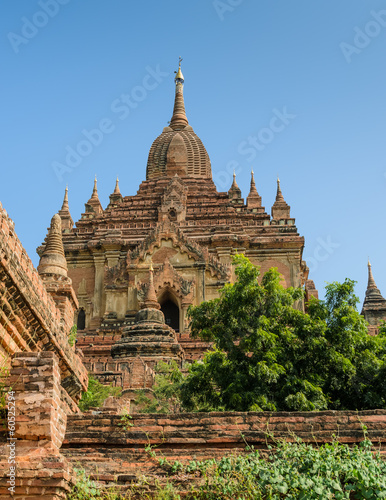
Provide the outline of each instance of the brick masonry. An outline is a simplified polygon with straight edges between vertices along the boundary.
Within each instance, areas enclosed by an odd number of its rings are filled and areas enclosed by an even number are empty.
[[[76,301],[75,295],[68,281],[62,277],[52,280],[43,281],[22,246],[14,230],[14,224],[0,204],[0,357],[6,360],[16,353],[22,351],[30,352],[47,350],[55,352],[59,360],[59,367],[61,374],[61,383],[65,387],[69,397],[76,403],[80,398],[82,390],[87,389],[87,373],[80,358],[69,344],[68,339],[69,330],[74,321],[73,310],[69,305],[70,299]],[[72,309],[72,317],[69,316]]]
[[[102,482],[124,485],[144,474],[152,478],[164,476],[165,471],[158,466],[157,462],[146,453],[145,448],[150,443],[159,457],[166,457],[170,461],[178,460],[183,462],[213,458],[218,458],[226,454],[238,451],[243,452],[247,443],[263,451],[267,449],[267,445],[273,442],[272,435],[275,439],[282,438],[292,441],[298,436],[307,443],[318,444],[331,442],[334,434],[341,443],[356,444],[364,439],[363,424],[367,427],[368,436],[373,442],[376,449],[386,455],[386,410],[377,410],[357,412],[353,411],[340,412],[336,411],[310,412],[250,412],[246,413],[232,412],[168,414],[132,414],[131,426],[125,431],[121,425],[120,417],[106,409],[102,412],[88,412],[82,416],[69,416],[66,435],[61,450],[62,454],[74,464],[80,463],[93,478]]]
[[[72,484],[72,467],[60,452],[67,425],[67,415],[70,411],[65,396],[65,391],[60,385],[61,378],[58,360],[54,352],[21,352],[14,355],[10,375],[10,382],[12,389],[15,393],[16,421],[15,441],[16,453],[16,477],[15,494],[11,496],[7,475],[10,470],[9,459],[10,455],[7,438],[8,434],[6,427],[0,435],[0,499],[12,498],[16,500],[56,500],[65,499]]]
[[[0,499],[13,498],[20,500],[64,500],[71,486],[72,467],[60,453],[60,449],[66,429],[67,415],[80,412],[77,404],[88,383],[87,371],[82,362],[82,353],[69,345],[68,336],[74,321],[74,311],[77,307],[77,299],[67,276],[47,273],[43,276],[38,273],[22,246],[14,230],[14,224],[0,204],[0,366],[10,368],[10,376],[3,381],[14,390],[16,398],[16,493],[11,497],[9,478],[10,467],[9,428],[3,420],[0,426]],[[60,246],[60,233],[56,240]]]

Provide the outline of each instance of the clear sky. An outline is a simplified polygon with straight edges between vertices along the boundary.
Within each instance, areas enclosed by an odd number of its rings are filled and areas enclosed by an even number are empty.
[[[367,259],[369,255],[378,287],[386,295],[385,237],[386,141],[386,1],[354,0],[274,0],[198,0],[192,1],[128,0],[2,0],[0,7],[1,107],[0,176],[0,200],[16,224],[16,232],[36,266],[36,248],[43,240],[52,215],[60,209],[66,183],[73,220],[78,220],[90,195],[96,173],[101,204],[106,207],[118,174],[122,195],[134,195],[145,176],[147,157],[151,144],[171,118],[174,94],[173,77],[181,55],[185,83],[185,104],[189,122],[202,140],[210,156],[214,178],[219,191],[229,190],[233,168],[244,197],[248,195],[251,167],[255,171],[256,186],[268,213],[276,195],[276,175],[280,176],[283,194],[306,242],[304,256],[310,267],[310,275],[322,294],[325,282],[342,281],[346,276],[358,281],[357,292],[362,302],[367,282]],[[78,149],[82,156],[70,154]]]

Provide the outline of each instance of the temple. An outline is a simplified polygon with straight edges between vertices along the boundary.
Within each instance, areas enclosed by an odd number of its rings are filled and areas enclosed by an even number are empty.
[[[307,301],[318,293],[302,258],[304,239],[298,232],[278,178],[276,198],[269,215],[262,205],[253,170],[249,193],[244,201],[235,174],[228,192],[218,192],[213,182],[210,159],[204,146],[187,120],[183,93],[184,79],[180,63],[175,78],[175,94],[172,118],[150,147],[145,178],[135,196],[122,196],[117,178],[107,208],[101,207],[96,177],[91,196],[79,221],[74,225],[69,206],[69,192],[66,186],[62,207],[52,218],[45,241],[39,249],[40,264],[36,270],[16,235],[13,222],[0,203],[0,389],[11,387],[17,410],[16,425],[8,428],[0,421],[0,496],[8,499],[11,488],[18,500],[65,500],[75,482],[74,467],[82,467],[90,477],[102,483],[124,488],[146,475],[159,479],[164,472],[147,455],[147,446],[160,447],[169,461],[222,457],[225,453],[245,450],[245,434],[250,445],[266,450],[268,435],[285,438],[297,435],[308,443],[336,441],[336,436],[345,442],[358,443],[363,440],[363,424],[381,452],[386,450],[386,410],[295,413],[252,412],[151,415],[135,414],[138,388],[151,396],[158,362],[172,360],[182,367],[184,362],[199,359],[208,348],[208,344],[190,337],[187,313],[188,307],[219,296],[220,289],[235,278],[231,256],[243,252],[263,273],[273,266],[279,269],[284,286],[304,287],[306,298],[295,306],[303,310]],[[120,401],[108,398],[104,407],[81,414],[78,403],[88,384],[88,371],[103,383],[109,383],[122,388]],[[377,335],[381,321],[386,319],[386,301],[376,285],[369,261],[367,289],[362,311],[371,335]],[[123,428],[120,413],[122,406],[131,413],[131,430]],[[10,468],[11,446],[17,446],[15,467]],[[77,341],[75,345],[74,322],[77,327]]]
[[[139,311],[143,310],[151,274],[154,297],[178,347],[172,354],[165,348],[164,355],[189,360],[196,359],[203,354],[207,346],[190,338],[186,316],[188,307],[216,297],[224,284],[233,280],[232,254],[244,253],[254,265],[260,266],[262,274],[272,267],[278,268],[285,286],[306,287],[307,298],[317,295],[313,282],[308,280],[308,268],[302,258],[304,239],[299,234],[278,180],[276,199],[269,215],[263,207],[252,170],[250,192],[244,201],[235,176],[228,192],[218,192],[212,178],[211,162],[205,147],[189,123],[186,115],[183,92],[184,80],[180,64],[175,76],[175,92],[173,113],[169,123],[151,145],[146,168],[146,180],[142,182],[135,196],[124,196],[120,193],[118,178],[107,208],[103,209],[99,199],[96,178],[91,197],[85,205],[85,211],[74,227],[69,208],[67,187],[59,215],[62,221],[64,250],[68,269],[79,303],[76,320],[78,328],[78,345],[84,353],[86,367],[104,381],[113,381],[128,389],[133,387],[133,377],[145,386],[146,372],[155,365],[149,361],[152,349],[156,353],[157,340],[151,332],[148,339],[142,327],[141,339],[147,346],[146,362],[143,356],[143,346],[128,352],[127,342],[130,329],[136,324]],[[139,365],[142,371],[142,378],[132,375]],[[123,370],[122,351],[124,343],[127,356]],[[39,250],[40,254],[44,251],[44,244]],[[159,352],[155,358],[163,357]]]

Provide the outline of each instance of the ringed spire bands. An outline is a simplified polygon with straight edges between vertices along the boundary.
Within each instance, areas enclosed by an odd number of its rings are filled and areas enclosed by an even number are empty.
[[[173,177],[174,175],[204,178],[212,178],[210,159],[206,150],[202,142],[189,124],[186,116],[183,93],[184,79],[181,69],[181,63],[182,59],[180,57],[178,70],[175,76],[175,96],[173,114],[169,126],[165,127],[161,135],[156,138],[151,147],[148,158],[146,176],[146,180],[156,179],[163,177]]]
[[[175,99],[173,113],[170,123],[170,127],[174,130],[179,130],[183,128],[188,125],[188,120],[186,116],[185,108],[184,104],[183,91],[184,80],[181,69],[181,58],[180,58],[178,71],[176,72],[175,81]]]

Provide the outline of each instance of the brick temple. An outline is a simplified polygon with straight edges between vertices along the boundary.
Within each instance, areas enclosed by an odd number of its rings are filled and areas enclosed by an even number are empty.
[[[299,234],[277,179],[277,195],[270,214],[265,211],[252,171],[249,196],[244,201],[235,176],[228,192],[218,192],[212,178],[211,162],[204,145],[189,123],[185,110],[183,91],[184,81],[180,65],[175,76],[174,110],[169,124],[150,146],[145,177],[135,196],[122,196],[118,180],[107,207],[103,209],[99,200],[96,179],[91,197],[85,205],[85,211],[74,227],[69,208],[67,188],[60,214],[63,230],[63,244],[68,270],[79,304],[77,313],[78,345],[83,351],[87,368],[103,380],[128,388],[148,387],[150,371],[159,359],[193,360],[202,355],[207,347],[204,343],[190,340],[186,315],[188,307],[217,297],[224,284],[233,280],[232,255],[243,252],[264,273],[271,267],[278,267],[284,286],[305,287],[307,298],[318,295],[313,282],[308,279],[308,268],[302,258],[304,239]],[[142,328],[139,342],[135,342],[127,332],[138,320],[137,315],[144,307],[151,280],[155,304],[151,306],[162,313],[157,316],[168,328],[163,335],[151,333],[149,320]],[[164,343],[162,348],[155,348],[158,342]],[[122,335],[127,341],[122,346]]]
[[[271,429],[278,436],[287,437],[287,429],[309,442],[329,442],[334,432],[342,442],[355,443],[361,441],[365,422],[370,438],[376,439],[382,453],[386,453],[386,410],[359,412],[317,412],[309,413],[267,412],[148,415],[134,414],[130,433],[119,427],[119,411],[114,403],[98,412],[81,413],[77,405],[88,384],[87,371],[92,373],[102,382],[122,387],[124,404],[132,407],[136,389],[152,390],[158,360],[175,360],[178,364],[201,358],[209,344],[190,338],[187,317],[188,307],[219,296],[219,289],[235,279],[231,255],[243,252],[263,273],[272,267],[278,267],[284,286],[304,287],[306,301],[318,294],[302,256],[305,240],[299,234],[278,180],[276,199],[269,214],[265,211],[252,173],[249,193],[245,201],[234,177],[228,192],[218,192],[213,182],[210,160],[204,146],[189,124],[185,111],[183,92],[184,80],[180,65],[175,77],[175,99],[171,121],[150,146],[145,179],[134,196],[122,196],[118,181],[105,210],[99,202],[96,179],[92,194],[79,221],[74,225],[69,208],[67,187],[61,211],[53,216],[45,241],[38,251],[41,260],[36,270],[18,239],[13,222],[0,203],[0,363],[10,369],[10,376],[4,383],[14,391],[17,409],[15,437],[17,448],[14,479],[10,476],[9,431],[4,420],[0,421],[0,497],[21,500],[64,500],[75,481],[72,467],[80,465],[99,481],[125,488],[141,474],[160,474],[143,449],[148,442],[163,448],[163,453],[171,459],[209,458],[222,456],[227,451],[245,449],[244,434],[250,443],[262,449],[267,445],[266,432]],[[369,262],[367,288],[362,313],[369,324],[369,334],[376,334],[381,320],[386,318],[386,301],[377,286]],[[74,321],[78,329],[77,345],[70,345],[69,337]],[[306,303],[300,302],[295,306],[302,310]]]
[[[232,255],[243,252],[263,273],[275,266],[281,274],[284,286],[303,287],[306,292],[305,301],[318,294],[313,281],[308,279],[309,270],[302,258],[305,241],[298,231],[278,179],[276,199],[269,214],[263,206],[252,171],[249,195],[244,200],[235,175],[228,192],[218,192],[212,178],[211,162],[205,147],[188,122],[183,95],[184,79],[180,64],[174,79],[175,87],[174,106],[171,120],[151,145],[146,168],[146,179],[140,185],[136,195],[124,197],[120,191],[118,178],[107,208],[103,209],[99,199],[96,179],[91,197],[85,205],[85,211],[75,226],[69,208],[67,187],[61,211],[62,235],[66,264],[79,304],[75,319],[78,329],[78,346],[83,350],[85,366],[101,380],[122,386],[128,396],[135,389],[150,388],[154,378],[154,368],[159,360],[191,361],[202,356],[208,345],[190,338],[187,319],[188,307],[219,296],[219,290],[234,278]],[[379,291],[375,292],[372,278],[363,311],[373,330],[386,314],[386,303]],[[152,309],[145,317],[142,309]],[[42,256],[45,245],[37,250]]]

